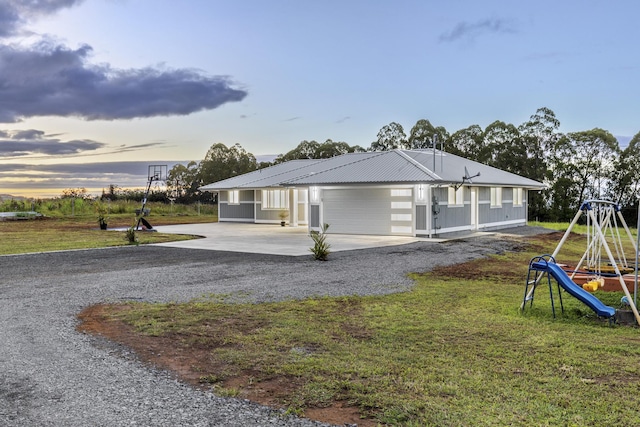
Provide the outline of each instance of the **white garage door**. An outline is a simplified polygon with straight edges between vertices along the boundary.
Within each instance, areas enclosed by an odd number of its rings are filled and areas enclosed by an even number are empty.
[[[402,235],[411,235],[413,222],[412,211],[412,190],[408,188],[358,188],[356,189],[338,189],[324,190],[322,195],[323,203],[323,221],[330,225],[329,232],[345,234]]]

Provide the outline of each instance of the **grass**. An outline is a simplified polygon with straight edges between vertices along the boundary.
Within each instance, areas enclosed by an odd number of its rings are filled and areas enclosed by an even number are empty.
[[[125,231],[102,231],[98,229],[98,225],[95,215],[83,215],[83,216],[51,218],[35,220],[20,220],[0,221],[0,255],[60,250],[97,248],[115,246],[129,245]],[[154,225],[161,225],[185,223],[212,222],[217,220],[217,216],[198,216],[168,215],[152,216],[148,219]],[[158,243],[191,239],[193,236],[157,233],[137,232],[138,244]],[[130,214],[115,214],[110,216],[108,223],[110,228],[130,227],[136,218]]]
[[[559,231],[565,232],[570,224],[566,222],[548,222],[528,221],[527,225],[532,226],[537,226]],[[576,224],[572,231],[579,234],[587,234],[587,229],[586,225]]]
[[[522,250],[414,276],[416,284],[411,292],[375,297],[316,298],[265,304],[230,304],[204,300],[181,304],[131,303],[124,307],[114,307],[111,316],[135,326],[137,333],[167,339],[187,355],[196,348],[207,351],[209,364],[193,367],[220,393],[242,397],[257,384],[281,383],[277,403],[298,414],[308,409],[335,405],[358,406],[361,416],[384,425],[426,426],[529,425],[635,425],[640,417],[640,335],[637,328],[609,326],[578,301],[565,296],[566,314],[553,321],[548,295],[540,291],[533,308],[520,313],[518,309],[523,297],[528,260],[539,253],[551,252],[559,236],[531,238]],[[582,238],[573,235],[562,250],[567,260],[579,258],[584,249]],[[621,294],[597,294],[610,304],[618,304]]]

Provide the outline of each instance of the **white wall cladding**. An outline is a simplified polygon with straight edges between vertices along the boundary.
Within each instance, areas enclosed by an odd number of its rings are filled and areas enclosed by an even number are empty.
[[[334,189],[323,189],[323,222],[330,224],[329,232],[348,234],[401,235],[411,235],[413,231],[413,198],[412,189],[402,188],[381,188],[362,187],[358,188]]]

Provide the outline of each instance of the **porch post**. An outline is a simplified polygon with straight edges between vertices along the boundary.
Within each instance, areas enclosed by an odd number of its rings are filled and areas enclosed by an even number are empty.
[[[292,188],[288,191],[290,191],[290,195],[289,200],[290,200],[289,213],[289,223],[291,227],[298,227],[298,192],[296,188]]]

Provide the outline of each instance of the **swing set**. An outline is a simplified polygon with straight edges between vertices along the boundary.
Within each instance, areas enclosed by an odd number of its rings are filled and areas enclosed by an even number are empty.
[[[637,281],[631,273],[636,270],[636,261],[627,257],[623,245],[623,234],[619,229],[623,228],[636,257],[638,252],[636,243],[616,203],[603,200],[587,200],[582,204],[562,238],[551,255],[545,255],[549,260],[540,263],[540,257],[536,257],[530,262],[529,275],[521,308],[523,311],[527,302],[532,304],[536,287],[540,284],[544,275],[552,275],[560,285],[573,296],[585,303],[600,315],[606,313],[605,317],[612,317],[615,311],[610,307],[602,308],[599,300],[585,291],[591,292],[606,286],[610,289],[619,286],[625,294],[627,303],[629,304],[637,323],[640,324],[640,315],[636,307],[637,293]],[[587,239],[586,249],[578,263],[573,267],[556,264],[555,259],[575,226],[583,215],[586,215]],[[628,285],[634,285],[634,297],[631,296]],[[534,279],[530,280],[532,271]],[[553,293],[551,295],[553,304]]]

